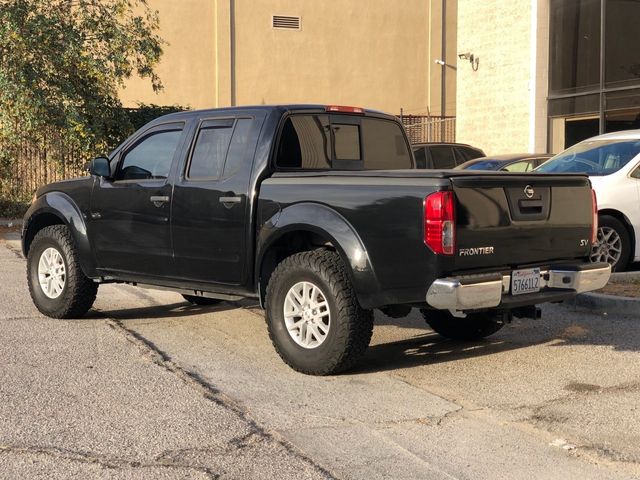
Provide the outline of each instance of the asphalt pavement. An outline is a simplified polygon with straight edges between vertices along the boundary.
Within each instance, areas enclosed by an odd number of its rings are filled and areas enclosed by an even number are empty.
[[[492,479],[640,479],[640,317],[620,317],[554,305],[543,307],[543,320],[517,320],[484,342],[446,341],[428,329],[415,311],[408,319],[392,320],[377,312],[372,344],[358,369],[339,376],[317,378],[295,373],[282,363],[268,340],[263,314],[251,301],[207,307],[190,306],[176,294],[121,285],[101,285],[95,307],[86,319],[60,321],[42,317],[32,305],[26,288],[25,264],[12,241],[0,246],[0,478],[197,478]]]

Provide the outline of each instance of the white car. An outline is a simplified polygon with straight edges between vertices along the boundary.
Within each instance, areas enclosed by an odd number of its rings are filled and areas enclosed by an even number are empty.
[[[583,141],[553,157],[535,170],[536,172],[559,173],[584,173],[588,174],[596,194],[599,214],[599,227],[597,241],[593,246],[591,260],[595,262],[606,261],[610,263],[614,271],[622,271],[633,261],[640,261],[640,172],[640,130],[629,130],[601,135]]]

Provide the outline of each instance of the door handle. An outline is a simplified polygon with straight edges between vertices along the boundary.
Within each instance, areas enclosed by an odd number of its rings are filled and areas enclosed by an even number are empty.
[[[161,206],[165,203],[169,202],[170,197],[168,196],[152,196],[151,195],[150,200],[156,207],[160,207]]]
[[[226,196],[224,197],[219,197],[219,202],[225,204],[225,206],[230,207],[234,205],[232,204],[237,204],[241,202],[242,201],[242,197],[238,196]]]

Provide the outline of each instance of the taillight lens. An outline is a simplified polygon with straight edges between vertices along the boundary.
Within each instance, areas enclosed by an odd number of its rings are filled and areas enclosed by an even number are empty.
[[[452,191],[440,191],[427,196],[424,201],[424,242],[435,254],[446,255],[453,255],[455,251],[455,218],[454,195]]]
[[[592,245],[596,243],[597,239],[598,227],[598,214],[597,199],[595,191],[592,188],[592,230],[591,241]]]

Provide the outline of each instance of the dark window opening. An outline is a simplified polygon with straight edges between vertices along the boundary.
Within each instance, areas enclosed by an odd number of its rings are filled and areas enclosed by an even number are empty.
[[[168,177],[176,150],[182,134],[182,130],[167,130],[152,133],[141,140],[132,148],[126,152],[116,175],[115,180],[141,180],[164,179]]]

